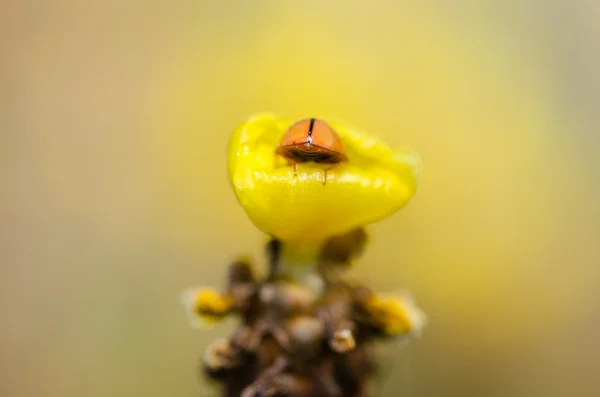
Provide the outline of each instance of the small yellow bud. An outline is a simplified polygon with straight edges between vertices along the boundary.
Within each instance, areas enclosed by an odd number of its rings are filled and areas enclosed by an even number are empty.
[[[411,298],[408,294],[391,294],[387,296],[373,294],[364,302],[364,307],[370,317],[372,322],[386,334],[392,336],[403,334],[408,334],[419,335],[426,322],[426,317],[422,310],[418,308]]]
[[[226,315],[230,313],[233,307],[233,298],[228,295],[221,295],[215,289],[208,287],[201,287],[197,288],[191,288],[182,292],[181,296],[181,300],[189,315],[192,326],[196,327],[215,323],[223,319]]]

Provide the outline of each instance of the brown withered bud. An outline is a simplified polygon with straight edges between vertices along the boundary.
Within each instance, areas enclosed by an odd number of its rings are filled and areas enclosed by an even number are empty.
[[[316,313],[318,317],[322,320],[325,326],[328,344],[331,349],[338,353],[344,353],[355,348],[356,342],[354,333],[356,328],[354,321],[354,305],[352,291],[346,285],[339,283],[334,283],[329,285],[329,290],[325,300],[321,304]]]
[[[333,350],[339,353],[345,353],[355,348],[356,346],[356,342],[352,331],[349,326],[345,328],[342,328],[335,331],[329,341],[329,344],[332,349]]]
[[[289,341],[288,350],[292,357],[299,358],[306,360],[318,356],[322,351],[322,343],[325,331],[325,326],[321,320],[312,316],[305,315],[301,315],[291,318],[285,322],[285,330],[289,336]]]
[[[245,260],[238,260],[229,266],[228,282],[227,289],[228,294],[232,297],[234,308],[244,316],[255,302],[255,298],[258,286],[254,276],[253,271],[249,262]]]
[[[355,335],[355,324],[349,313],[337,313],[334,306],[334,309],[328,308],[322,308],[318,313],[318,317],[322,320],[325,327],[327,340],[329,347],[334,351],[338,353],[344,353],[355,348],[356,344]],[[344,302],[343,306],[349,306],[348,302]]]
[[[364,228],[359,228],[342,235],[331,237],[325,244],[321,252],[320,259],[322,270],[327,271],[327,266],[333,266],[345,268],[350,265],[352,260],[360,256],[362,253],[367,241],[367,235]]]
[[[224,338],[221,338],[214,341],[205,351],[203,358],[203,365],[206,372],[211,378],[223,378],[241,363],[239,352],[232,346],[228,340]]]
[[[257,328],[256,324],[241,324],[235,332],[231,339],[231,344],[237,349],[247,352],[255,353],[256,352],[261,341],[263,336]]]
[[[271,310],[281,313],[289,314],[300,313],[304,313],[309,311],[318,298],[314,291],[302,285],[295,283],[280,281],[275,283],[265,283],[260,287],[259,296],[260,302]]]
[[[268,319],[262,319],[262,318],[251,324],[241,326],[232,338],[232,345],[248,353],[258,353],[259,348],[266,338],[271,338],[276,342],[280,349],[287,350],[290,342],[288,333],[279,324]]]
[[[228,287],[230,288],[235,285],[245,283],[254,283],[256,282],[251,265],[248,260],[240,259],[229,266],[228,277]]]

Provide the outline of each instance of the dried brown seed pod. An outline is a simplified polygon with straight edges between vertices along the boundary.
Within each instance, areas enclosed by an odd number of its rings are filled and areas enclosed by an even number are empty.
[[[336,265],[345,267],[351,264],[351,260],[361,255],[366,244],[368,237],[364,228],[357,228],[345,234],[329,238],[321,250],[320,261],[326,265],[336,264]]]
[[[299,284],[290,282],[279,281],[274,283],[265,283],[260,287],[259,296],[261,303],[272,310],[289,315],[296,313],[302,313],[309,312],[319,297],[313,290]]]
[[[329,344],[332,349],[333,350],[339,353],[345,353],[355,348],[356,346],[356,342],[353,334],[351,330],[347,328],[345,328],[335,332],[329,341]]]
[[[206,372],[213,378],[222,378],[233,369],[237,367],[241,362],[239,352],[230,343],[226,338],[221,338],[216,340],[206,348],[203,358],[203,364]]]
[[[288,350],[293,357],[307,359],[318,356],[322,350],[322,342],[324,338],[325,330],[325,326],[321,320],[312,316],[305,315],[301,315],[291,318],[285,322],[285,330],[289,336],[290,341]]]

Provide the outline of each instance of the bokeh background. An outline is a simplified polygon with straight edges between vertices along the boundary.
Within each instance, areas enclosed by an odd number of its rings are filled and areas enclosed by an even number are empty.
[[[410,289],[431,320],[421,340],[403,349],[390,345],[380,350],[387,369],[380,382],[382,396],[599,396],[600,312],[600,210],[600,130],[600,2],[569,0],[323,2],[134,0],[2,0],[0,4],[0,395],[4,397],[139,396],[209,396],[210,391],[197,375],[199,357],[209,341],[234,329],[232,321],[206,331],[190,330],[177,296],[184,287],[222,282],[226,264],[240,254],[252,255],[260,268],[264,238],[253,226],[237,203],[225,177],[226,147],[230,131],[254,112],[272,111],[295,116],[340,117],[397,145],[413,145],[425,161],[422,182],[414,200],[400,213],[371,227],[371,245],[349,275],[363,278],[380,290]]]

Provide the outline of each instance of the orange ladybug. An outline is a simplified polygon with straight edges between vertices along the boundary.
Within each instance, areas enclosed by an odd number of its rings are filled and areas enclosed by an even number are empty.
[[[287,159],[289,164],[293,164],[295,176],[297,171],[296,167],[298,163],[309,162],[333,164],[333,166],[324,170],[324,184],[326,183],[327,175],[327,171],[339,164],[348,160],[345,151],[340,135],[330,126],[323,121],[315,118],[301,120],[296,122],[289,127],[283,136],[277,149],[276,153]]]

